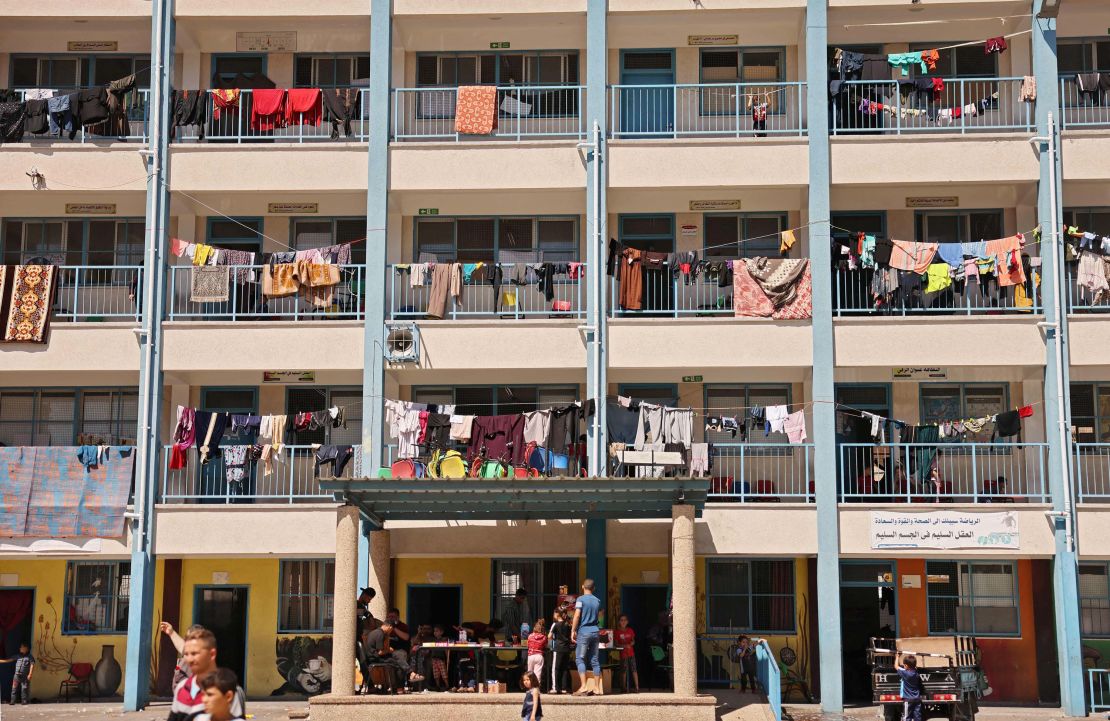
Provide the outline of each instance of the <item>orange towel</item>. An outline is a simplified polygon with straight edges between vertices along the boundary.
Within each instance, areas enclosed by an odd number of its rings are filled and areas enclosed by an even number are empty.
[[[455,131],[461,134],[490,135],[497,127],[497,88],[492,86],[462,86],[457,89],[457,98],[455,112]]]

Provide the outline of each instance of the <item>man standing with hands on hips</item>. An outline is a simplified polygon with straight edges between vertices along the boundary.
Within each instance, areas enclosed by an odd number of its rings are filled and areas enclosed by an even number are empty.
[[[594,594],[594,580],[587,578],[582,585],[583,594],[576,599],[574,615],[571,630],[571,640],[576,646],[576,662],[580,680],[580,688],[574,695],[593,695],[602,693],[600,661],[598,654],[599,637],[598,620],[600,601]]]

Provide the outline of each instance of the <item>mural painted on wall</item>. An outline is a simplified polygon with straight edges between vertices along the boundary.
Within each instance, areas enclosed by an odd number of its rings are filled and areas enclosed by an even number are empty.
[[[330,636],[319,637],[301,636],[283,636],[276,639],[276,666],[279,673],[286,681],[270,695],[294,694],[315,695],[330,691],[331,683],[331,663],[332,640]]]
[[[1086,638],[1082,640],[1082,655],[1083,665],[1085,669],[1094,668],[1103,669],[1110,668],[1110,639],[1100,639]]]
[[[37,642],[33,652],[37,666],[45,671],[59,672],[68,670],[73,663],[78,641],[76,636],[70,638],[71,643],[59,641],[60,617],[58,610],[54,604],[52,596],[48,595],[44,601],[50,613],[50,617],[43,613],[39,614],[37,618]]]

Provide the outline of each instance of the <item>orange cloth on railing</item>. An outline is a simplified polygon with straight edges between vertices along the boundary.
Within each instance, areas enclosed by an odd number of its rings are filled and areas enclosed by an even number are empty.
[[[252,102],[250,126],[253,131],[271,131],[277,128],[285,127],[285,107],[287,91],[283,89],[253,89],[252,94]]]
[[[938,247],[938,243],[922,243],[892,239],[892,252],[889,267],[899,270],[913,271],[919,274],[924,274],[935,257]]]
[[[285,119],[286,125],[304,124],[319,127],[322,117],[322,94],[320,88],[300,88],[289,90],[287,96]]]
[[[921,52],[921,62],[927,66],[929,72],[935,71],[937,62],[939,61],[939,51],[936,49],[930,49]]]
[[[497,94],[497,88],[492,86],[462,86],[457,89],[457,96],[455,112],[455,131],[461,134],[490,135],[497,127],[497,115],[498,111]]]
[[[213,100],[213,111],[212,116],[213,120],[219,120],[223,109],[238,108],[240,99],[241,91],[238,89],[216,89],[211,91],[211,95]]]

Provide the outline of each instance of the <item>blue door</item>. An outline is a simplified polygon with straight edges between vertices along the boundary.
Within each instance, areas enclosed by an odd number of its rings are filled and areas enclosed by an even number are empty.
[[[621,136],[648,136],[671,135],[674,131],[674,52],[669,50],[623,50],[621,56],[620,131]]]

